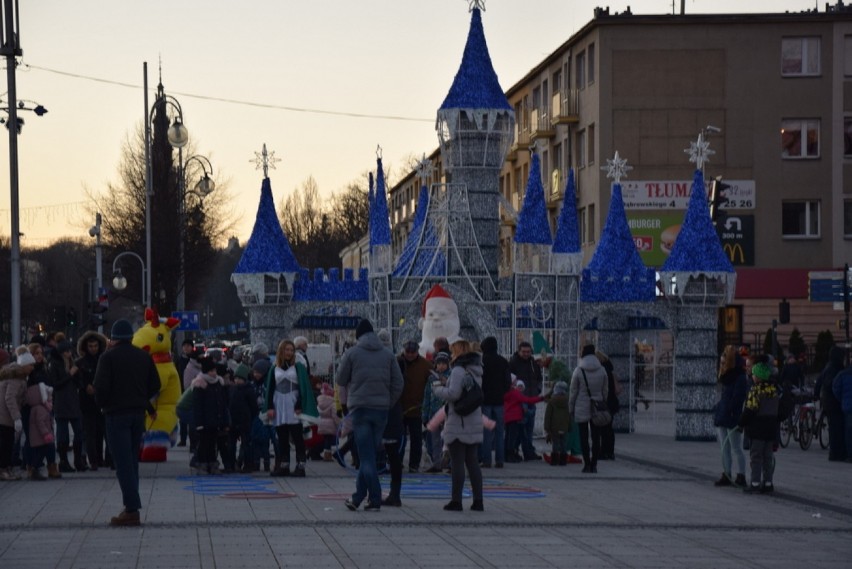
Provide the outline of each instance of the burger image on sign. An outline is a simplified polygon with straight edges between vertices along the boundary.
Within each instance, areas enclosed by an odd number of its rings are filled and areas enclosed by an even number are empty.
[[[681,229],[681,224],[677,224],[668,227],[663,230],[660,235],[660,248],[663,253],[668,256],[671,252],[678,235]]]

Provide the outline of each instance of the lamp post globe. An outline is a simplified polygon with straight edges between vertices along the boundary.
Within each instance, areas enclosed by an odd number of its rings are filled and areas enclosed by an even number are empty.
[[[127,279],[120,272],[114,276],[113,281],[113,285],[116,290],[124,290],[127,286]]]
[[[204,176],[197,182],[195,186],[194,191],[201,196],[207,196],[215,190],[215,183],[209,176],[205,170]]]
[[[188,142],[188,131],[179,118],[176,118],[173,123],[169,128],[167,132],[167,137],[171,146],[179,149],[184,147]]]

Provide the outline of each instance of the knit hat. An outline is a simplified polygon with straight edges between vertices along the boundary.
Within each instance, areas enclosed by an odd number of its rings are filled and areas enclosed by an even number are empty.
[[[252,371],[260,373],[262,375],[266,375],[271,367],[271,362],[267,359],[259,359],[254,363],[252,367]]]
[[[36,361],[33,355],[28,352],[25,352],[17,357],[16,363],[21,367],[29,365],[35,365]]]
[[[134,332],[130,322],[124,319],[119,319],[114,322],[111,331],[111,340],[132,340]]]
[[[751,372],[754,377],[761,381],[765,381],[769,379],[771,375],[771,370],[767,364],[763,363],[757,363],[752,367]]]
[[[524,381],[520,380],[518,380],[515,382],[515,386],[516,388],[525,389],[525,385]]]
[[[553,392],[555,394],[563,394],[567,392],[568,388],[567,384],[563,381],[559,381],[554,385]]]
[[[212,370],[216,369],[216,362],[211,358],[207,357],[203,357],[198,360],[201,366],[202,373],[207,373]]]
[[[361,319],[361,320],[357,326],[355,331],[355,335],[356,339],[360,338],[361,336],[374,330],[372,325],[369,320],[365,319]]]
[[[61,354],[67,351],[72,351],[72,345],[70,341],[64,340],[57,344],[56,349],[56,353]]]
[[[235,378],[241,378],[247,380],[251,371],[251,370],[248,366],[244,364],[239,364],[234,373]]]
[[[448,363],[449,363],[450,359],[450,355],[448,353],[444,352],[439,352],[435,355],[434,359],[435,363],[441,362]]]

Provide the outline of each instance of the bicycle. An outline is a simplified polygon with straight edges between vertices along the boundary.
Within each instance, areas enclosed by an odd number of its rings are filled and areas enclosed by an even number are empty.
[[[816,429],[816,435],[819,439],[820,447],[824,450],[829,447],[829,439],[828,420],[826,412],[823,410],[820,414]]]
[[[813,440],[818,434],[816,427],[816,415],[815,404],[810,400],[799,405],[797,416],[797,440],[802,450],[808,450]]]

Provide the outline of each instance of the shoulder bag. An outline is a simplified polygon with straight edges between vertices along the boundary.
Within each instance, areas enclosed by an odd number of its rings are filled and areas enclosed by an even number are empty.
[[[605,426],[612,421],[612,416],[608,409],[606,401],[598,401],[593,399],[591,394],[586,375],[585,370],[581,369],[583,376],[587,392],[590,399],[591,417],[592,424],[599,427]]]

